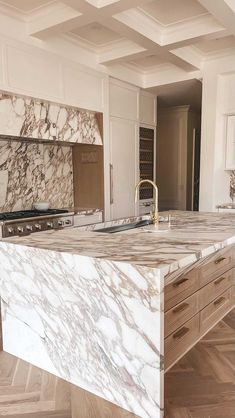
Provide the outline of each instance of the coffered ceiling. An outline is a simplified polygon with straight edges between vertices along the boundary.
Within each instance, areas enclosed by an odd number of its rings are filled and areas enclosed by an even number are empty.
[[[228,55],[235,55],[235,0],[64,0],[60,1],[36,0],[0,0],[0,14],[11,14],[22,23],[24,34],[28,39],[40,41],[44,44],[61,40],[67,43],[73,51],[73,56],[81,56],[82,52],[88,52],[92,58],[87,64],[113,75],[117,69],[123,73],[136,74],[143,77],[143,86],[147,88],[163,83],[163,71],[165,75],[165,82],[171,83],[175,79],[179,81],[200,78],[205,61]]]

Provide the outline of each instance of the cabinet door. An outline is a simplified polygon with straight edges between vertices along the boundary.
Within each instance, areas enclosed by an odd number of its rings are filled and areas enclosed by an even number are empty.
[[[155,126],[157,122],[156,117],[157,119],[156,101],[156,97],[146,92],[141,91],[140,94],[140,123],[146,124],[150,125]]]
[[[135,215],[136,209],[134,198],[135,185],[137,181],[137,163],[138,159],[137,156],[138,148],[137,144],[138,138],[138,126],[136,122],[122,119],[120,118],[111,118],[110,127],[110,191],[111,215],[112,219],[116,219]]]

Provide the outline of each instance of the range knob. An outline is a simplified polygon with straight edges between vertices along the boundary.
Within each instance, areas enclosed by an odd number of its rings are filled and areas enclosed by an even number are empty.
[[[8,227],[8,232],[9,234],[13,234],[14,233],[14,229],[12,227]]]
[[[71,224],[71,220],[67,219],[65,222],[66,225],[70,225]]]
[[[63,226],[64,222],[61,220],[58,221],[58,226]]]
[[[39,224],[35,224],[35,229],[40,230],[41,230],[41,225]]]
[[[23,233],[24,231],[23,227],[22,226],[18,226],[17,229],[17,230],[19,233]]]
[[[49,228],[53,228],[53,223],[51,222],[47,222],[47,227]]]
[[[26,230],[28,231],[32,231],[33,229],[32,225],[26,225]]]

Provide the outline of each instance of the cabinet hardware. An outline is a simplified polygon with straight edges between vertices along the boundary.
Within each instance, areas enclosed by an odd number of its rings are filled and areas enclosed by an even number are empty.
[[[110,204],[113,204],[114,203],[113,194],[113,164],[110,163]]]
[[[219,278],[215,281],[214,280],[214,285],[218,285],[219,284],[223,281],[226,280],[226,276],[225,278],[224,276]]]
[[[173,313],[177,313],[186,310],[189,305],[189,304],[185,302],[185,303],[180,304],[180,305],[173,309]]]
[[[173,284],[173,287],[177,287],[189,280],[188,278],[183,278],[177,281],[177,282]]]
[[[188,333],[190,329],[186,327],[181,328],[180,330],[173,334],[173,338],[175,339],[179,339],[181,338]]]
[[[224,261],[225,259],[226,261],[226,257],[222,257],[218,258],[216,261],[215,259],[215,264],[218,264]]]
[[[226,298],[222,296],[219,298],[215,301],[214,302],[215,307],[216,306],[221,304],[225,299]]]

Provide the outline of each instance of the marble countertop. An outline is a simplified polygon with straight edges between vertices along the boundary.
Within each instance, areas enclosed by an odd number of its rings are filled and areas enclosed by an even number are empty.
[[[48,250],[75,254],[113,261],[122,261],[137,265],[160,269],[164,276],[181,268],[186,267],[226,246],[235,242],[235,215],[227,214],[171,211],[171,226],[168,231],[154,233],[144,227],[113,234],[95,232],[97,229],[115,224],[120,224],[130,222],[136,219],[147,219],[147,216],[97,224],[85,227],[69,228],[57,231],[48,231],[21,237],[6,238],[5,242]],[[161,225],[167,228],[167,222]],[[164,212],[163,215],[167,217],[168,213]]]
[[[217,209],[235,209],[235,203],[231,202],[229,203],[223,203],[216,206]]]

